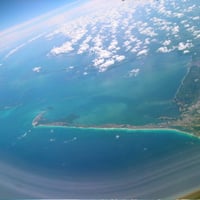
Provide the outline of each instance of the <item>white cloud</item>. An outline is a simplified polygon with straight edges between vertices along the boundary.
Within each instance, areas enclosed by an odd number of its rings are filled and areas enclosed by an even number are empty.
[[[9,58],[10,56],[14,54],[27,45],[32,42],[40,38],[45,34],[43,33],[41,34],[40,34],[30,39],[26,42],[25,42],[20,45],[19,45],[11,50],[6,54],[5,59]]]
[[[174,50],[174,48],[169,49],[168,47],[164,46],[159,48],[158,47],[157,52],[166,53],[168,53]]]
[[[70,34],[71,39],[72,37],[71,41],[73,44],[77,42],[81,39],[83,38],[83,36],[87,33],[87,29],[86,31],[85,27],[79,27],[79,29],[74,32],[73,30],[73,33]]]
[[[95,0],[89,2],[87,9],[87,15],[82,15],[70,21],[66,20],[67,12],[63,12],[62,17],[65,16],[61,21],[60,27],[51,33],[46,35],[49,38],[54,38],[55,35],[65,37],[65,43],[60,45],[56,45],[50,50],[51,54],[56,55],[73,52],[79,54],[87,53],[92,64],[97,70],[104,71],[110,66],[125,59],[124,52],[129,51],[138,56],[147,56],[154,46],[150,44],[154,42],[161,45],[157,50],[157,52],[164,53],[170,52],[176,49],[187,53],[191,47],[191,43],[195,41],[186,42],[183,34],[184,29],[190,32],[187,36],[191,40],[190,36],[196,39],[200,37],[199,27],[195,24],[200,16],[193,17],[193,15],[187,17],[182,14],[181,6],[177,8],[177,3],[173,1],[167,3],[163,0],[159,1],[159,3],[149,0],[144,1],[132,0],[123,2],[119,1],[111,0],[105,4],[106,0]],[[134,17],[134,13],[137,9],[137,6],[141,7],[148,3],[148,6],[143,8],[144,14],[139,20]],[[9,52],[10,56],[24,46],[18,47]],[[184,41],[176,46],[171,45],[178,42],[177,41]],[[93,4],[95,12],[89,12]],[[157,17],[150,16],[154,11],[155,13]],[[160,38],[167,38],[162,41],[159,41]],[[32,41],[36,38],[33,38],[28,41]],[[168,10],[169,6],[173,10]],[[174,22],[173,17],[177,17]],[[101,8],[97,7],[102,4]],[[193,7],[189,9],[195,9]]]
[[[165,40],[163,43],[164,46],[167,46],[171,44],[171,40]]]
[[[101,67],[107,68],[109,66],[114,64],[116,62],[112,59],[110,59],[105,62],[106,63],[101,64]]]
[[[93,66],[97,67],[101,66],[103,68],[112,63],[112,60],[119,62],[125,59],[125,56],[120,56],[116,53],[121,49],[126,46],[125,50],[127,51],[131,50],[134,51],[131,44],[135,43],[134,47],[137,52],[144,47],[143,42],[136,38],[132,31],[136,26],[136,25],[132,23],[133,17],[134,7],[142,6],[151,1],[145,1],[143,5],[138,1],[133,4],[131,2],[127,2],[123,8],[120,2],[118,7],[116,2],[112,0],[113,4],[111,9],[102,10],[97,12],[93,15],[86,16],[71,22],[70,24],[66,24],[65,26],[54,32],[54,34],[62,34],[66,36],[70,41],[72,45],[66,46],[69,48],[54,47],[50,52],[56,55],[60,53],[69,52],[73,49],[76,39],[86,35],[86,32],[89,39],[84,41],[79,45],[79,49],[77,50],[77,54],[81,54],[85,52],[89,52],[87,53],[96,57],[93,60]],[[137,23],[137,27],[142,27],[141,32],[144,34],[148,34],[148,36],[155,36],[154,30],[152,27],[148,27],[148,23],[142,21]],[[121,24],[125,27],[124,29],[124,33],[126,40],[121,48],[118,46],[118,35],[119,29],[123,30]],[[143,50],[137,55],[146,55],[148,50]],[[146,45],[150,43],[150,39],[146,38]],[[124,13],[126,13],[128,17],[124,19]],[[88,31],[87,27],[91,27]],[[110,44],[107,43],[111,40]],[[75,36],[78,34],[78,37]]]
[[[198,34],[195,39],[199,39],[200,38],[200,34]]]
[[[42,35],[43,37],[45,33],[43,33],[38,35],[37,35],[34,37],[30,39],[29,39],[27,43],[30,43],[42,37]]]
[[[182,13],[174,13],[174,17],[181,18],[185,15]]]
[[[185,10],[188,12],[192,12],[193,10],[196,6],[195,4],[191,6],[190,6]]]
[[[115,50],[117,48],[118,42],[115,38],[114,41],[113,39],[108,48],[108,50]]]
[[[102,62],[103,64],[105,60],[103,58],[99,59],[98,60],[97,58],[93,60],[94,65],[93,63],[94,66],[98,66],[102,64]]]
[[[143,43],[143,42],[137,39],[136,43],[132,49],[131,50],[132,53],[136,53],[140,50]]]
[[[179,51],[183,51],[184,50],[189,49],[194,46],[193,45],[191,42],[183,43],[185,42],[181,42],[177,45],[179,46],[177,47]]]
[[[69,70],[70,68],[71,70],[75,68],[74,66],[69,66]]]
[[[186,30],[193,33],[195,30],[195,26],[192,26],[186,29]]]
[[[88,72],[84,72],[83,75],[86,75],[84,76],[88,75]]]
[[[19,51],[19,50],[25,46],[26,46],[27,43],[24,43],[20,45],[8,52],[10,53],[6,54],[5,59],[9,58],[10,56]]]
[[[185,28],[189,28],[190,26],[190,24],[185,24],[184,26]]]
[[[188,23],[188,20],[183,20],[179,23],[184,24]]]
[[[177,35],[175,34],[179,33],[179,26],[177,25],[175,26],[171,29],[173,35]]]
[[[89,49],[90,46],[86,43],[82,43],[80,46],[79,50],[78,50],[77,54],[81,54],[85,52]]]
[[[31,70],[34,72],[39,73],[41,71],[41,67],[35,67]]]
[[[193,20],[200,20],[200,16],[196,16],[191,19]]]
[[[131,47],[130,45],[126,47],[125,51],[127,52],[127,51],[131,50],[132,46]]]
[[[67,42],[62,45],[63,46],[58,47],[54,47],[51,51],[52,54],[55,55],[66,53],[73,51],[75,49],[72,47],[72,43],[71,42]]]
[[[138,48],[136,47],[135,47],[131,49],[132,54],[133,53],[137,53],[138,52]]]
[[[91,41],[92,37],[93,36],[88,35],[84,41],[83,42],[83,43],[87,43]]]
[[[130,71],[129,72],[129,77],[135,76],[133,77],[135,77],[139,74],[140,70],[139,68],[135,68]]]
[[[148,51],[150,51],[148,49],[144,49],[142,50],[137,53],[137,56],[140,56],[145,55],[143,56],[148,55]]]
[[[97,53],[100,59],[101,58],[110,58],[112,56],[112,52],[109,51],[104,49],[99,49],[99,51]]]
[[[130,42],[132,43],[133,42],[137,42],[137,44],[140,40],[137,39],[134,35],[130,35],[129,38]]]
[[[115,55],[115,57],[113,57],[117,60],[116,61],[120,62],[124,60],[125,58],[125,56],[123,55]]]
[[[125,47],[128,47],[131,43],[131,41],[125,40],[127,41],[123,41],[125,42],[123,43]]]
[[[147,46],[148,45],[152,42],[150,42],[150,38],[146,38],[144,42]]]
[[[96,47],[101,47],[103,44],[103,38],[98,34],[97,36],[92,39],[94,40],[92,40]]]
[[[154,30],[152,27],[146,27],[148,28],[144,27],[146,28],[142,28],[140,29],[139,27],[139,30],[140,34],[141,34],[151,37],[157,36],[157,32],[156,34]]]
[[[186,54],[191,52],[188,50],[184,50],[183,53]]]
[[[107,70],[107,68],[115,63],[116,62],[112,59],[110,59],[108,60],[102,64],[98,67],[99,71],[99,72],[103,72]]]

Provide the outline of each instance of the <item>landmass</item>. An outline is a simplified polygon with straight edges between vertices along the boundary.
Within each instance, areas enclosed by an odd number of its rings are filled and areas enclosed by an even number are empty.
[[[41,120],[42,120],[44,115],[46,112],[47,111],[43,111],[37,115],[33,120],[32,123],[33,128],[34,127],[38,126],[41,122]]]
[[[135,130],[144,129],[170,129],[177,130],[200,137],[200,45],[197,45],[194,50],[194,52],[191,56],[191,60],[188,64],[188,68],[187,72],[183,78],[174,96],[173,102],[179,107],[180,115],[176,118],[169,117],[166,112],[166,116],[160,116],[157,123],[146,124],[141,126],[137,126],[128,124],[112,124],[92,125],[76,124],[76,119],[80,117],[79,115],[73,113],[68,115],[67,117],[61,120],[57,121],[50,121],[44,118],[44,116],[47,111],[48,110],[40,112],[33,120],[32,123],[33,127],[50,126],[78,128],[112,129],[137,129]]]
[[[199,51],[200,47],[199,47],[196,52],[199,52],[192,55],[192,60],[188,68],[188,70],[179,87],[175,95],[174,99],[177,104],[179,107],[180,113],[180,117],[176,120],[175,120],[169,125],[173,126],[177,126],[178,129],[181,130],[191,133],[195,135],[200,136],[200,55]]]
[[[32,124],[34,127],[51,126],[62,127],[92,129],[131,129],[138,130],[145,129],[149,130],[154,129],[165,129],[169,130],[170,129],[183,132],[189,134],[200,137],[200,52],[198,55],[197,53],[192,56],[192,62],[188,65],[188,69],[186,74],[180,84],[174,97],[174,102],[179,106],[180,116],[177,118],[173,118],[166,116],[159,116],[160,123],[156,123],[148,124],[140,126],[136,126],[128,124],[113,124],[91,125],[77,124],[73,121],[80,116],[74,114],[70,114],[62,121],[55,121],[51,122],[45,119],[44,120],[44,116],[47,111],[42,111],[33,119]]]

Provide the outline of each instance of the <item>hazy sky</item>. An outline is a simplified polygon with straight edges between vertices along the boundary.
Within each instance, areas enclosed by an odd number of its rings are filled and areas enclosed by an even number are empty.
[[[38,36],[36,35],[43,33],[54,26],[57,26],[67,21],[69,21],[77,17],[94,12],[100,8],[103,9],[102,6],[106,9],[108,6],[108,4],[115,4],[117,0],[54,0],[2,0],[0,3],[0,52],[10,48],[18,42],[25,38]]]
[[[74,0],[1,0],[0,3],[0,30],[2,30],[12,26],[23,22],[26,21],[43,14],[56,8],[73,2],[77,2]]]

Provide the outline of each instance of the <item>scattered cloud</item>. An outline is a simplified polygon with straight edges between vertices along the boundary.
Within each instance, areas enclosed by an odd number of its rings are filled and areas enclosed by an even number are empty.
[[[125,58],[125,56],[123,55],[116,55],[113,57],[117,60],[116,61],[120,62],[124,60]]]
[[[83,75],[86,75],[84,76],[88,75],[88,72],[84,72]]]
[[[74,66],[69,66],[69,70],[70,68],[71,70],[75,68]]]
[[[39,73],[41,71],[41,67],[35,67],[31,70],[34,72]]]
[[[163,53],[167,53],[175,51],[179,51],[185,54],[190,52],[195,43],[200,37],[200,31],[197,23],[200,18],[198,14],[199,8],[187,0],[179,0],[183,3],[178,3],[174,0],[170,1],[164,1],[146,0],[142,1],[136,0],[132,0],[123,2],[112,0],[108,1],[104,0],[92,0],[82,4],[70,10],[60,12],[56,11],[53,16],[48,15],[49,22],[45,19],[37,28],[46,29],[58,24],[57,28],[52,28],[53,31],[40,35],[33,36],[10,50],[6,55],[6,59],[28,44],[42,37],[53,42],[60,37],[65,40],[62,44],[58,44],[56,40],[49,51],[51,56],[57,56],[61,54],[70,54],[73,52],[74,56],[78,56],[86,55],[89,60],[90,66],[95,68],[100,72],[104,72],[110,67],[128,58],[130,54],[138,59],[151,55],[156,52]],[[73,18],[69,19],[70,13],[73,13]],[[32,28],[27,30],[30,34]],[[85,75],[88,72],[81,72]],[[187,7],[186,9],[185,3],[187,1]],[[74,16],[76,10],[76,18]],[[46,27],[44,22],[47,22]],[[14,29],[9,32],[13,32]]]
[[[165,40],[163,43],[164,46],[167,46],[171,44],[171,40]]]
[[[107,60],[102,64],[99,66],[99,72],[103,72],[107,70],[107,68],[115,63],[114,59],[111,59]]]
[[[173,35],[175,35],[179,33],[179,27],[180,26],[176,25],[171,29]]]
[[[181,51],[184,53],[188,53],[191,48],[193,47],[192,42],[187,42],[183,36],[183,28],[189,32],[196,38],[200,38],[200,33],[196,26],[192,26],[192,22],[198,20],[200,16],[187,17],[187,10],[184,10],[180,5],[179,8],[174,1],[166,2],[162,0],[158,2],[153,0],[151,1],[144,1],[142,4],[141,1],[128,1],[121,4],[113,1],[108,5],[106,9],[97,9],[95,13],[85,16],[83,16],[59,28],[52,33],[51,37],[59,34],[65,36],[67,41],[59,47],[54,47],[51,51],[52,55],[57,55],[61,53],[69,53],[72,51],[79,55],[85,53],[92,59],[91,62],[93,66],[101,72],[105,71],[111,66],[126,59],[126,53],[130,52],[138,58],[148,56],[152,49],[152,44],[160,44],[154,52],[167,53],[175,51]],[[134,16],[138,9],[143,8],[143,18],[136,20]],[[192,5],[189,8],[190,12],[196,8]],[[152,17],[152,11],[158,14]],[[160,41],[163,36],[166,36],[165,40]],[[170,5],[173,9],[169,9]]]
[[[102,59],[97,59],[97,58],[93,60],[93,65],[96,67],[102,64],[102,62],[103,64],[105,60],[101,58]]]
[[[129,77],[133,77],[134,76],[135,77],[139,74],[140,70],[139,68],[135,68],[130,71],[129,72]]]
[[[64,43],[62,46],[58,47],[54,47],[51,51],[52,54],[55,55],[66,53],[68,53],[74,50],[73,46],[72,48],[72,43],[68,42]]]
[[[81,44],[79,49],[77,53],[77,54],[81,54],[85,52],[89,49],[90,46],[86,43],[82,43],[84,44]]]
[[[148,49],[144,49],[140,51],[137,53],[137,56],[143,56],[147,55],[149,50]]]
[[[184,50],[183,53],[186,54],[191,52],[188,50]]]
[[[168,53],[174,50],[175,48],[174,47],[170,49],[168,47],[164,46],[159,48],[158,47],[157,52],[166,53]]]
[[[178,44],[178,50],[181,51],[188,49],[189,49],[194,46],[193,45],[191,42],[185,42],[187,43],[181,42]]]

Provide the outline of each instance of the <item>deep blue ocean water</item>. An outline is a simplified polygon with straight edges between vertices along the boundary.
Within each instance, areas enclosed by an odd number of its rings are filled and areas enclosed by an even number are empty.
[[[138,131],[86,130],[77,130],[61,128],[56,128],[52,129],[46,128],[41,128],[41,130],[37,129],[32,129],[28,136],[11,144],[8,151],[14,157],[26,162],[31,167],[40,168],[48,173],[49,170],[58,175],[77,176],[89,177],[93,175],[98,176],[102,174],[117,173],[121,173],[128,170],[141,168],[145,166],[163,159],[170,157],[179,153],[199,147],[200,141],[196,138],[171,131]]]

